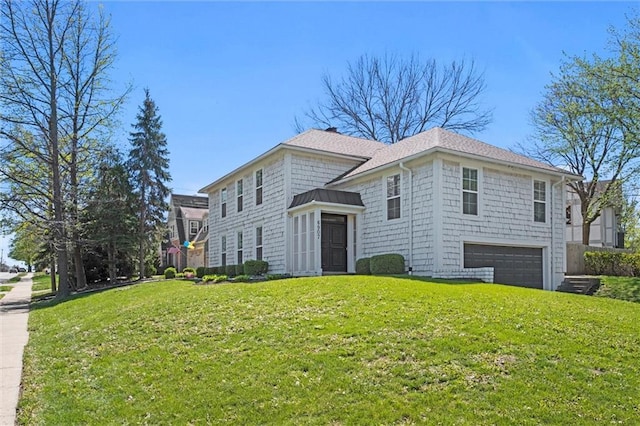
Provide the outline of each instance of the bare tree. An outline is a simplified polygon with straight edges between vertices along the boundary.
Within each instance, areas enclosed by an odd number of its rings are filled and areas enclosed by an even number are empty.
[[[70,291],[68,268],[69,233],[76,235],[80,164],[97,153],[96,132],[106,124],[122,102],[123,96],[106,97],[107,80],[103,75],[113,62],[114,52],[113,45],[107,30],[108,22],[101,17],[96,24],[81,1],[39,0],[24,1],[0,0],[0,141],[4,160],[12,159],[13,172],[1,174],[2,181],[13,190],[2,194],[13,203],[3,203],[3,209],[12,204],[14,213],[31,208],[30,212],[41,215],[50,229],[55,250],[60,278],[57,297],[66,297]],[[24,175],[15,170],[38,170],[37,181],[15,177]],[[43,197],[32,200],[22,198],[32,190]],[[43,209],[42,204],[48,204],[51,208]],[[52,211],[51,216],[44,215],[45,211]],[[67,199],[71,207],[67,208]]]
[[[483,130],[491,121],[492,111],[483,108],[480,98],[485,89],[483,74],[477,71],[474,62],[454,61],[450,65],[440,66],[433,59],[422,62],[414,54],[405,60],[389,54],[381,58],[363,55],[354,63],[349,63],[346,76],[336,81],[328,73],[321,77],[327,99],[305,112],[304,116],[316,126],[329,127],[338,127],[343,133],[389,143],[394,143],[435,126],[470,134]],[[301,120],[296,119],[296,127],[298,131],[302,130]]]

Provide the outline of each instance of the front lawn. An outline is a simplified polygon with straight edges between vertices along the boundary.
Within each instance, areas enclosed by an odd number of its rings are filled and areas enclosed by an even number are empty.
[[[48,290],[51,291],[51,275],[39,272],[35,273],[32,279],[32,292],[36,292]]]
[[[601,276],[601,286],[597,291],[596,296],[606,297],[640,303],[640,277],[607,276]]]
[[[342,276],[296,279],[250,284],[195,285],[182,281],[154,282],[83,295],[62,303],[40,304],[31,312],[19,416],[20,424],[470,424],[637,424],[640,420],[640,306],[614,300],[484,284],[438,284],[405,278]]]

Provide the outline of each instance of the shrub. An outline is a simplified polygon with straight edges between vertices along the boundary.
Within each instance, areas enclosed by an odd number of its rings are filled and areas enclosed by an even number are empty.
[[[588,274],[601,275],[624,276],[640,276],[640,253],[608,252],[585,252],[584,256],[585,262],[585,267]]]
[[[182,272],[184,277],[187,278],[194,278],[196,275],[196,271],[194,268],[190,267],[185,267]]]
[[[227,275],[219,275],[213,274],[211,275],[206,275],[202,277],[203,282],[210,282],[217,283],[225,281],[229,280],[228,279]]]
[[[233,277],[238,274],[236,274],[236,265],[232,265],[226,265],[225,270],[225,274],[229,276],[229,277]]]
[[[237,275],[234,279],[235,282],[250,282],[251,280],[251,276],[243,274],[241,275]]]
[[[261,260],[247,260],[244,264],[244,268],[243,273],[247,275],[263,275],[267,272],[268,268],[268,262]]]
[[[150,264],[146,264],[145,267],[145,277],[149,278],[156,274],[157,273],[157,269],[154,265]]]
[[[176,269],[173,267],[167,267],[164,272],[164,275],[166,279],[172,279],[176,277]]]
[[[244,266],[243,264],[240,264],[236,265],[236,271],[235,275],[243,275],[244,273]]]
[[[370,269],[371,273],[376,275],[393,274],[403,274],[405,271],[404,257],[399,254],[384,254],[382,255],[372,256],[370,259]]]
[[[209,272],[206,270],[210,268],[202,267],[202,266],[196,268],[196,275],[198,278],[202,278]]]
[[[369,275],[371,274],[370,263],[370,258],[361,258],[356,261],[356,274],[361,275]]]
[[[180,273],[176,273],[176,278],[184,278],[184,273],[178,272]]]

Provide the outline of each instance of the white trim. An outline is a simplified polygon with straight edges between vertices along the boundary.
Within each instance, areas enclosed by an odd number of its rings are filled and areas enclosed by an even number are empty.
[[[443,180],[442,176],[444,164],[443,160],[437,156],[433,161],[432,167],[433,169],[433,181],[432,186],[433,192],[432,197],[433,219],[433,242],[431,251],[433,252],[433,270],[439,270],[443,269],[444,260],[441,248],[443,243],[443,226],[442,205],[443,201],[442,180]]]
[[[261,205],[264,203],[264,168],[262,167],[254,171],[253,175],[254,191],[254,206]],[[257,202],[257,192],[259,188],[261,191],[261,201],[259,205]],[[259,187],[258,185],[257,178],[258,172],[260,172],[261,180]]]
[[[483,210],[482,206],[484,198],[483,195],[483,184],[482,184],[484,177],[483,168],[475,165],[470,165],[466,163],[459,162],[459,174],[458,178],[460,194],[460,209],[459,213],[463,219],[479,219],[483,218]],[[476,193],[476,214],[464,213],[464,192],[471,193]],[[476,170],[476,191],[464,189],[464,169],[472,170]]]
[[[285,246],[284,249],[284,271],[288,273],[293,273],[293,267],[292,232],[290,232],[290,225],[292,230],[293,225],[290,221],[290,215],[286,214],[283,214],[283,229]],[[291,163],[292,161],[290,153],[285,153],[283,160],[283,190],[284,194],[282,202],[284,203],[283,207],[283,211],[286,212],[293,197],[291,193],[292,192],[291,173],[292,167]]]
[[[250,161],[242,165],[230,172],[208,185],[200,189],[198,193],[206,194],[210,192],[221,183],[229,179],[241,171],[245,169],[253,167],[257,163],[282,150],[315,154],[318,154],[329,157],[365,161],[371,158],[353,155],[342,154],[333,152],[301,147],[287,144],[284,142],[279,144]],[[290,154],[285,152],[285,156]]]
[[[403,197],[403,186],[404,182],[402,170],[397,170],[393,173],[384,174],[382,178],[383,202],[383,222],[400,221],[404,219],[403,211],[402,207]],[[400,212],[400,216],[396,218],[388,219],[388,200],[391,198],[399,198]],[[387,183],[388,178],[396,176],[397,174],[399,177],[399,181],[398,185],[399,193],[397,196],[392,197],[388,197],[388,181]]]
[[[539,225],[548,224],[550,221],[550,207],[549,202],[552,195],[550,190],[551,188],[550,181],[542,179],[536,179],[534,176],[531,181],[532,195],[532,213],[531,217],[534,224]],[[544,203],[545,211],[545,221],[535,221],[535,203]],[[544,201],[536,200],[535,189],[536,182],[543,183],[544,185],[544,195],[545,199]]]
[[[439,153],[452,155],[460,161],[462,159],[507,167],[513,169],[519,169],[528,171],[529,173],[537,173],[551,175],[557,177],[565,176],[567,180],[579,181],[585,178],[568,172],[548,170],[547,169],[499,160],[474,154],[466,153],[440,147],[434,147],[400,159],[365,171],[352,176],[347,177],[331,183],[327,184],[328,187],[343,184],[355,179],[386,170],[393,167],[397,167],[400,162],[406,163],[425,156]]]
[[[347,214],[355,214],[361,212],[365,210],[365,206],[358,206],[327,202],[317,201],[314,200],[308,203],[290,208],[287,211],[290,215],[297,214],[307,210],[322,209],[322,211],[326,213]]]

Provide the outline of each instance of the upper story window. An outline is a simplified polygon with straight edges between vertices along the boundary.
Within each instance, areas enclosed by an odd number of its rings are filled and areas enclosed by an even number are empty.
[[[256,251],[256,260],[262,260],[263,254],[263,230],[262,226],[256,228],[256,239],[255,243]]]
[[[198,233],[199,229],[199,221],[189,221],[189,232],[190,236],[196,235]]]
[[[262,203],[263,187],[263,171],[262,169],[255,171],[255,193],[256,205],[261,205]]]
[[[462,175],[462,186],[463,208],[463,214],[474,215],[478,215],[478,170],[464,167]]]
[[[237,234],[237,260],[236,264],[241,265],[239,264],[243,264],[243,233],[244,232],[240,231]]]
[[[203,224],[204,232],[207,232],[209,227],[209,223],[208,216],[205,216],[203,219]]]
[[[566,224],[568,225],[572,224],[572,207],[570,204],[568,207],[567,205],[565,212],[566,220]]]
[[[387,189],[386,193],[387,203],[387,218],[388,220],[400,218],[401,211],[400,192],[400,173],[392,176],[388,176],[386,181]]]
[[[228,189],[225,188],[221,189],[221,216],[222,218],[226,217],[227,197],[227,190]]]
[[[534,222],[546,223],[546,182],[534,180]]]
[[[227,243],[226,236],[222,235],[224,236],[221,236],[221,264],[222,266],[226,266],[227,262]]]
[[[240,212],[243,210],[243,181],[242,179],[238,181],[237,182],[236,186],[237,204],[237,211]]]

